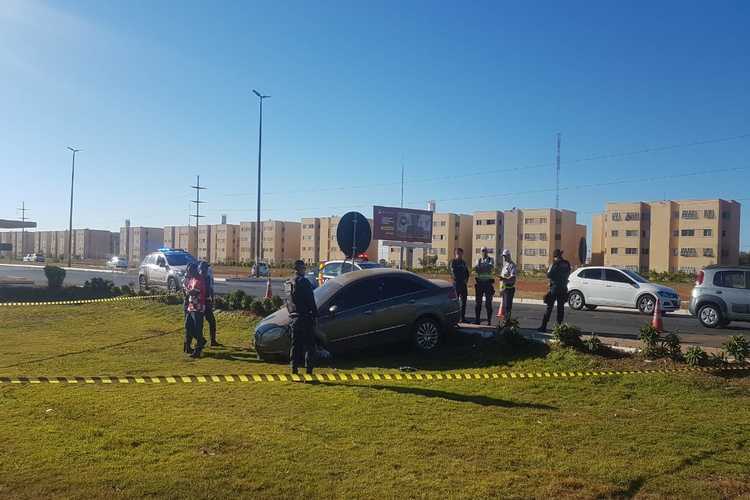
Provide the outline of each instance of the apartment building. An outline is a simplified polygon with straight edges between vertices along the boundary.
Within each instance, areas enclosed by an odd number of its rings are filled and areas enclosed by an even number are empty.
[[[239,258],[240,262],[249,263],[255,261],[256,245],[256,222],[240,222],[239,249]]]
[[[320,218],[303,218],[301,222],[300,253],[300,258],[308,264],[320,262],[320,244],[321,222]]]
[[[204,260],[208,262],[212,262],[211,245],[211,241],[212,225],[199,225],[197,232],[197,244],[196,253],[193,255],[200,260]]]
[[[594,216],[592,226],[592,264],[607,265],[644,272],[651,270],[661,272],[684,272],[693,273],[709,265],[716,264],[736,265],[739,261],[740,203],[718,199],[705,200],[691,200],[623,203],[608,203],[605,213]]]
[[[469,253],[472,246],[472,231],[473,219],[471,215],[448,213],[433,213],[433,227],[432,242],[430,248],[424,249],[417,248],[413,250],[414,267],[422,267],[426,255],[437,257],[435,266],[448,266],[454,255],[456,248],[463,248],[465,253]],[[467,263],[472,260],[470,255],[465,255]]]
[[[546,270],[552,262],[554,249],[562,249],[566,258],[575,266],[581,264],[578,251],[582,239],[586,238],[586,227],[576,222],[576,213],[569,210],[543,208],[541,209],[515,209],[504,211],[477,212],[473,214],[473,242],[472,261],[478,259],[482,247],[486,247],[490,255],[500,264],[501,254],[504,249],[509,249],[519,269],[526,271]]]
[[[135,265],[141,262],[145,256],[163,246],[164,238],[164,228],[132,226],[127,225],[120,229],[120,248],[119,255],[128,258],[131,265]]]
[[[340,216],[332,216],[320,218],[319,247],[319,261],[323,262],[331,260],[341,260],[345,259],[344,253],[339,249],[337,241],[337,232]],[[369,260],[377,261],[378,257],[378,240],[372,240],[366,252]],[[367,219],[372,228],[373,219]]]
[[[223,264],[232,263],[237,263],[240,259],[240,225],[234,224],[217,224],[211,226],[210,239],[210,247],[211,263]]]
[[[34,242],[35,240],[33,232],[25,231],[8,231],[0,233],[0,243],[9,244],[12,246],[12,250],[4,253],[6,255],[12,256],[19,259],[25,255],[34,252]]]
[[[185,250],[195,256],[197,233],[197,228],[194,226],[164,226],[164,233],[163,246],[165,247]]]
[[[270,264],[278,264],[286,262],[292,262],[300,258],[300,249],[301,223],[297,222],[278,221],[270,220],[262,222],[262,260]]]

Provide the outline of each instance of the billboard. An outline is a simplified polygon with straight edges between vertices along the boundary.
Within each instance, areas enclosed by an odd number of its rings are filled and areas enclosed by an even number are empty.
[[[380,240],[389,240],[403,242],[432,243],[432,224],[433,212],[429,211],[392,207],[373,206],[373,239]]]

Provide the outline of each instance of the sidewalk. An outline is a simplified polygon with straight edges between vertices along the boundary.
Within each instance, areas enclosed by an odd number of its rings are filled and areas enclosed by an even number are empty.
[[[128,271],[118,270],[103,267],[99,268],[70,267],[64,266],[59,266],[55,264],[50,264],[68,271],[97,272],[104,272],[112,274],[128,274]],[[1,263],[0,267],[9,267],[31,269],[38,269],[42,270],[46,265],[22,264],[11,264]]]
[[[629,312],[635,314],[641,314],[637,309],[631,308],[614,307],[604,306],[598,306],[596,311],[623,312]],[[540,305],[544,306],[546,304],[540,299],[514,298],[513,303],[514,304]],[[690,316],[688,309],[680,309],[675,311],[667,313],[667,314],[679,316]],[[493,298],[493,304],[497,304],[501,301],[501,297],[495,296]],[[467,301],[476,301],[475,296],[468,295]],[[568,303],[565,308],[569,308]]]

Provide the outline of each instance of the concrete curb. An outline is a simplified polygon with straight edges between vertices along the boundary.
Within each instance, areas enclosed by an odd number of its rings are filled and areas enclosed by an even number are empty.
[[[115,270],[107,268],[90,268],[70,267],[56,266],[68,271],[98,272],[104,272],[110,274],[128,274],[128,271]],[[45,267],[40,265],[20,264],[6,264],[2,263],[0,267],[10,267],[32,269],[42,269]],[[50,265],[49,263],[44,265]]]
[[[513,303],[516,304],[539,305],[545,305],[544,301],[539,299],[518,298],[514,298]],[[635,309],[618,307],[602,306],[598,306],[596,310],[600,310],[612,312],[633,312],[638,311]],[[680,309],[675,311],[667,313],[668,314],[680,316],[690,316],[688,309]],[[501,297],[495,296],[493,299],[493,304],[501,302]],[[476,296],[468,296],[467,301],[476,301]],[[564,306],[569,309],[569,305],[567,304]]]

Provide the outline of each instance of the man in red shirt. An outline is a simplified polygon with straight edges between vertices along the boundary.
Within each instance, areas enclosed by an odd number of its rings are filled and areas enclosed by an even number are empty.
[[[199,358],[206,342],[203,336],[203,323],[206,304],[206,288],[204,280],[198,275],[196,263],[189,263],[186,270],[185,288],[187,307],[185,319],[185,348],[192,358]],[[194,338],[196,342],[196,346],[192,349],[192,341]]]

